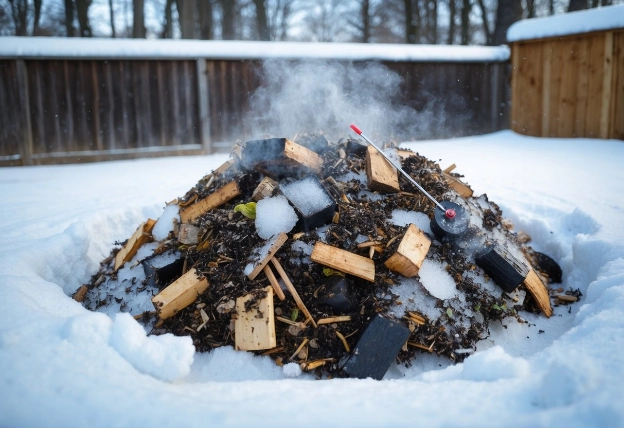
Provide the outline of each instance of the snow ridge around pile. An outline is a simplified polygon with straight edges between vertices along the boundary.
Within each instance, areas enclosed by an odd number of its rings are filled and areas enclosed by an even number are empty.
[[[494,324],[475,352],[461,364],[452,365],[425,352],[410,367],[393,366],[383,381],[348,379],[317,381],[276,366],[271,359],[222,347],[209,354],[193,354],[188,339],[173,337],[154,342],[130,315],[90,312],[69,297],[96,269],[115,241],[127,238],[146,217],[160,218],[165,201],[184,193],[199,178],[225,161],[223,156],[176,158],[80,165],[0,169],[0,190],[4,196],[0,211],[0,392],[0,425],[15,426],[93,426],[129,425],[240,426],[245,425],[283,427],[302,421],[309,425],[412,426],[416,417],[425,424],[440,426],[624,426],[624,353],[624,205],[621,197],[624,193],[624,147],[620,141],[577,139],[540,139],[520,136],[507,131],[479,137],[412,143],[406,146],[447,166],[454,162],[478,195],[485,192],[502,207],[504,215],[533,238],[531,246],[554,257],[564,269],[563,289],[578,289],[584,294],[578,304],[555,307],[551,320],[539,315],[528,316],[527,323]],[[162,183],[162,170],[186,172]],[[422,288],[415,279],[398,285],[419,292]],[[540,168],[526,168],[539,158]]]

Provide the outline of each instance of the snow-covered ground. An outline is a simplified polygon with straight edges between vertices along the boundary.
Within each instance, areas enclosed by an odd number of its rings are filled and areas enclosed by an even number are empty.
[[[528,138],[506,131],[478,137],[404,144],[446,167],[454,162],[478,195],[485,193],[503,209],[504,215],[533,238],[531,246],[554,257],[564,269],[564,288],[581,289],[583,296],[579,304],[557,307],[552,318],[529,317],[529,324],[511,323],[492,327],[492,333],[463,364],[451,366],[444,360],[423,354],[409,367],[392,367],[383,381],[344,379],[316,381],[305,375],[289,379],[297,371],[280,369],[268,358],[222,348],[208,354],[195,354],[189,339],[170,336],[146,337],[142,328],[127,314],[108,315],[88,311],[68,296],[93,274],[116,240],[125,240],[146,217],[159,218],[167,201],[185,193],[198,179],[227,160],[225,155],[128,161],[81,165],[0,169],[0,426],[288,426],[624,426],[624,190],[624,145],[621,141]]]

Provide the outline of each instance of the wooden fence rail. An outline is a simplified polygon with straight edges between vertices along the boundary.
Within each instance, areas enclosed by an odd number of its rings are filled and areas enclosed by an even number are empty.
[[[263,59],[241,55],[236,60],[224,55],[171,55],[167,57],[136,54],[116,58],[110,54],[72,56],[66,53],[51,55],[36,53],[11,56],[0,51],[0,165],[24,165],[91,161],[165,155],[209,153],[228,150],[236,139],[245,137],[244,115],[249,109],[250,96],[262,83],[260,72]],[[509,101],[509,65],[507,59],[499,60],[449,61],[397,60],[382,58],[376,60],[401,76],[403,81],[397,101],[421,110],[430,99],[439,99],[449,120],[420,139],[490,132],[508,127]],[[329,59],[343,64],[352,59]],[[366,60],[356,58],[355,63]]]

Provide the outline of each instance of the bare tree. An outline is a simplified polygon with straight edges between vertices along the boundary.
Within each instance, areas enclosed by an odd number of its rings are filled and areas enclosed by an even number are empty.
[[[415,5],[413,0],[404,0],[405,29],[405,39],[406,43],[414,44],[419,42],[420,18],[418,0]]]
[[[221,21],[222,35],[222,40],[233,40],[235,37],[235,25],[234,27],[235,18],[236,0],[219,0],[221,5],[222,13]]]
[[[486,45],[492,45],[492,34],[488,16],[488,11],[484,2],[484,0],[478,0],[479,8],[481,12],[482,18],[482,24],[485,37],[485,41]]]
[[[88,11],[90,6],[91,6],[92,0],[75,0],[76,11],[79,25],[80,33],[80,37],[92,37],[92,32],[88,15]]]
[[[74,5],[73,0],[64,0],[65,10],[65,22],[66,32],[68,37],[75,37],[74,20],[75,13],[74,10]]]
[[[195,9],[194,11],[195,1],[193,0],[177,0],[176,3],[179,16],[179,20],[181,35],[181,39],[195,39]]]
[[[11,10],[11,14],[13,21],[16,36],[28,36],[28,4],[27,0],[9,0]]]
[[[111,29],[111,36],[112,38],[116,38],[116,32],[114,19],[114,13],[113,0],[108,0],[109,8],[109,17]]]
[[[468,45],[469,41],[470,17],[470,13],[472,8],[472,4],[470,0],[462,0],[461,19],[461,45]]]
[[[454,43],[455,30],[456,22],[455,24],[456,6],[456,0],[449,0],[449,25],[447,43],[449,45]]]
[[[146,38],[145,17],[145,11],[144,13],[145,5],[144,0],[133,0],[133,38]]]
[[[425,20],[427,42],[431,43],[436,44],[438,40],[438,0],[425,0],[426,12],[426,22]]]
[[[508,28],[515,22],[522,18],[522,9],[520,1],[516,0],[498,0],[498,3],[496,15],[496,19],[494,31],[492,35],[492,45],[498,45],[506,43],[506,33]]]
[[[270,31],[270,40],[285,40],[289,29],[291,16],[294,10],[294,6],[295,0],[273,0],[266,3],[269,32]]]
[[[588,1],[586,0],[570,0],[567,11],[569,12],[587,9],[588,7]]]
[[[33,31],[32,33],[34,36],[39,35],[39,24],[41,16],[42,0],[34,0],[34,8],[33,27]]]
[[[175,0],[166,0],[164,11],[164,16],[163,29],[161,35],[162,38],[173,38],[173,11],[172,13],[173,5]]]
[[[371,6],[371,0],[358,0],[357,4],[358,10],[357,15],[359,19],[350,19],[349,22],[356,30],[358,33],[358,39],[363,43],[369,43],[371,36],[372,19]]]
[[[205,0],[199,2],[199,16],[200,38],[205,40],[213,38],[213,11],[212,4],[211,0]]]
[[[347,30],[345,24],[347,19],[346,14],[346,9],[344,3],[339,0],[311,0],[305,3],[305,6],[308,11],[303,19],[306,32],[305,38],[314,41],[324,42],[343,41],[347,39]]]
[[[267,13],[266,9],[265,0],[253,0],[255,7],[256,24],[257,28],[258,36],[259,40],[268,41],[270,40],[270,33],[268,25]]]

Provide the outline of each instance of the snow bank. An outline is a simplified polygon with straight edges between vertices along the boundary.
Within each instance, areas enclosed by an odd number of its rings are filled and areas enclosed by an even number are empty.
[[[539,139],[501,132],[486,136],[406,144],[429,158],[457,164],[457,171],[466,176],[477,194],[487,192],[519,229],[531,234],[533,247],[554,257],[564,269],[563,289],[579,289],[583,294],[579,304],[555,307],[553,318],[527,314],[525,323],[509,322],[490,325],[490,334],[462,364],[455,365],[424,352],[409,366],[393,366],[383,381],[347,379],[314,382],[308,374],[287,379],[297,368],[279,368],[267,357],[258,357],[226,347],[191,357],[189,339],[148,337],[128,314],[111,316],[88,311],[68,296],[97,269],[97,263],[110,249],[114,240],[125,240],[147,216],[159,217],[165,201],[185,193],[203,175],[224,162],[223,156],[178,158],[49,167],[0,168],[0,215],[0,376],[0,426],[109,426],[113,425],[254,426],[290,427],[296,424],[327,426],[412,426],[415,420],[434,426],[624,426],[624,353],[624,204],[620,196],[624,194],[624,145],[618,141],[578,139]],[[396,286],[408,308],[410,296],[429,293],[414,278]],[[184,171],[162,182],[162,169]],[[432,296],[430,311],[439,311]]]
[[[597,8],[587,10],[579,11],[544,17],[522,20],[511,25],[507,31],[507,42],[515,42],[550,37],[565,36],[613,29],[624,28],[624,4]]]
[[[16,37],[2,37],[0,48],[0,57],[42,58],[91,58],[100,59],[123,58],[148,59],[195,59],[199,58],[245,60],[280,59],[311,59],[361,61],[368,60],[442,62],[497,62],[509,60],[509,49],[505,46],[496,47],[472,46],[385,44],[289,42],[227,41],[173,40],[163,40],[92,38]]]

